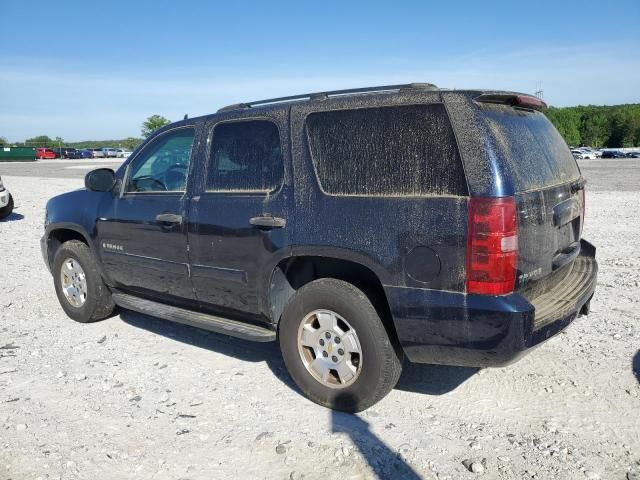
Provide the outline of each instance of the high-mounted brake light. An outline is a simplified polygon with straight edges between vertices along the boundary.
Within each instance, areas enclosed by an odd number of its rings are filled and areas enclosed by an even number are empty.
[[[516,105],[528,108],[532,108],[536,109],[543,110],[547,108],[547,106],[545,102],[536,97],[525,95],[519,95],[515,97],[515,103]]]
[[[515,197],[471,197],[469,204],[469,215],[467,248],[466,279],[467,293],[494,295],[501,295],[514,292],[518,254],[518,234]]]
[[[542,111],[547,109],[547,104],[538,98],[530,95],[520,95],[506,92],[504,93],[488,93],[482,94],[474,98],[475,102],[503,104],[523,108]]]

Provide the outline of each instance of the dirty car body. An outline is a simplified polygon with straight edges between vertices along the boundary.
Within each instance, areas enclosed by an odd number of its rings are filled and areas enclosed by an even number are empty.
[[[594,247],[582,238],[585,182],[567,145],[531,97],[511,92],[442,89],[415,84],[337,94],[322,94],[226,107],[215,114],[177,122],[157,131],[115,172],[115,188],[105,192],[79,190],[49,200],[42,248],[45,261],[51,267],[57,248],[68,238],[78,238],[89,246],[106,285],[115,293],[204,315],[224,317],[273,332],[262,340],[275,340],[282,312],[297,290],[317,278],[337,278],[351,283],[375,299],[376,308],[389,319],[388,330],[409,360],[416,362],[478,366],[506,365],[588,312],[598,273]],[[137,159],[167,137],[193,139],[188,159],[178,169],[185,185],[165,191],[130,187]],[[227,159],[230,139],[241,129],[244,140],[233,147],[235,153],[260,137],[261,168],[250,170]]]

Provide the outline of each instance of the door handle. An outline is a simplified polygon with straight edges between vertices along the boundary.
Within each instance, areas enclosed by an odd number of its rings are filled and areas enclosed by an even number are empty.
[[[183,219],[182,215],[175,214],[169,213],[164,213],[162,214],[158,214],[155,218],[157,222],[164,223],[170,223],[181,224]]]
[[[267,229],[278,228],[282,228],[286,226],[286,220],[282,218],[265,215],[250,218],[249,223],[254,226]]]

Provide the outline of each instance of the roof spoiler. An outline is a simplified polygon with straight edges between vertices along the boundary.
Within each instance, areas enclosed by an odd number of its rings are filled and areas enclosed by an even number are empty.
[[[546,103],[540,99],[534,96],[509,93],[484,93],[473,99],[477,102],[503,104],[515,107],[540,111],[545,111],[548,107]]]

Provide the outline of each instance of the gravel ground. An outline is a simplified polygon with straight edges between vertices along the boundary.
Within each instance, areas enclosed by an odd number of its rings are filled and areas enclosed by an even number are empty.
[[[86,173],[92,169],[104,167],[116,169],[121,165],[124,159],[110,158],[96,158],[94,159],[78,159],[80,160],[66,159],[40,160],[33,162],[0,162],[0,174],[3,176],[21,176],[36,177],[59,178],[76,178],[83,179]]]
[[[632,368],[640,369],[640,244],[640,161],[630,160],[606,168],[601,160],[580,163],[592,189],[587,198],[586,238],[597,245],[601,272],[591,315],[578,319],[565,331],[510,367],[484,370],[411,364],[395,390],[378,404],[358,416],[332,412],[308,401],[294,389],[275,344],[254,344],[128,312],[99,323],[84,325],[69,320],[58,305],[51,277],[44,266],[39,249],[45,200],[52,195],[82,186],[82,178],[36,178],[38,166],[15,177],[0,163],[0,173],[16,199],[16,211],[0,228],[0,479],[94,479],[98,478],[185,479],[240,478],[291,479],[363,478],[612,479],[637,479],[640,471],[640,374]]]

